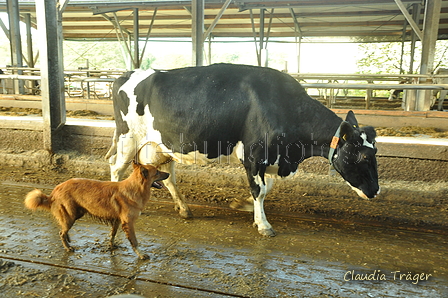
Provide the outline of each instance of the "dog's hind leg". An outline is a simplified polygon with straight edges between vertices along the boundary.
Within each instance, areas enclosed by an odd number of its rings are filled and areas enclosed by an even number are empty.
[[[138,247],[138,242],[136,238],[133,222],[134,221],[130,222],[122,221],[122,228],[125,233],[127,237],[127,238],[131,244],[132,248],[139,258],[143,260],[145,259],[149,259],[149,256],[140,252],[137,247]]]
[[[112,228],[110,234],[110,249],[114,249],[116,247],[114,243],[114,241],[120,222],[118,220],[114,220],[112,223]]]
[[[61,228],[60,232],[59,233],[62,243],[64,247],[68,252],[72,252],[74,251],[73,247],[70,246],[69,241],[70,243],[70,238],[68,234],[68,232],[71,228],[76,220],[77,219],[70,215],[65,206],[61,204],[62,205],[56,206],[52,206],[53,208],[52,212],[54,216],[57,220]]]

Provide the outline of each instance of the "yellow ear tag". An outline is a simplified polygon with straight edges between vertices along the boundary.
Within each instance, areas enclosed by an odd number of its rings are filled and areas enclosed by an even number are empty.
[[[333,136],[330,146],[330,148],[336,149],[337,147],[338,141],[339,143],[339,138],[335,136]]]

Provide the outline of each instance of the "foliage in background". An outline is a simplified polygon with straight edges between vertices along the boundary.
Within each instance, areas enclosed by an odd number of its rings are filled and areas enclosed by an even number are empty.
[[[364,43],[359,45],[359,56],[357,62],[359,73],[392,73],[399,74],[400,72],[401,43],[397,42],[388,42],[386,43]],[[448,67],[448,41],[445,40],[437,42],[435,56],[434,69],[441,67]],[[410,55],[411,51],[410,42],[406,42],[404,47],[403,66],[404,73],[408,73],[410,68]],[[421,56],[421,43],[417,43],[415,53],[415,57],[413,73],[419,73],[418,65],[420,64]]]
[[[122,54],[121,47],[118,42],[90,42],[68,41],[64,41],[63,47],[64,57],[64,68],[68,70],[77,69],[80,67],[86,67],[88,62],[90,69],[125,69],[126,65]]]

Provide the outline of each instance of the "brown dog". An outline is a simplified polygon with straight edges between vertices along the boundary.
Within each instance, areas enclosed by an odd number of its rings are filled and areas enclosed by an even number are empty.
[[[150,187],[163,188],[163,184],[158,182],[169,177],[168,173],[158,171],[155,167],[148,165],[142,165],[134,164],[134,171],[126,180],[118,182],[102,181],[78,178],[71,179],[56,186],[49,197],[41,191],[36,189],[28,193],[24,202],[26,207],[33,210],[42,209],[50,211],[56,219],[61,227],[60,236],[65,249],[70,252],[75,250],[69,244],[70,240],[68,232],[77,219],[81,218],[86,213],[92,216],[112,225],[110,244],[113,248],[116,233],[120,223],[135,253],[142,259],[149,258],[137,249],[138,243],[135,235],[134,224],[150,197]]]

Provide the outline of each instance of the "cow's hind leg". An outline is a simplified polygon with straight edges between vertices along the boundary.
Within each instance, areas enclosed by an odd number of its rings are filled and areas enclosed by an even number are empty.
[[[439,94],[438,105],[438,111],[443,111],[443,106],[444,100],[448,93],[448,90],[442,90],[442,92],[441,90]]]
[[[111,172],[111,181],[121,181],[127,169],[134,159],[136,154],[137,146],[136,139],[132,135],[128,134],[129,135],[121,135],[118,139],[117,145],[113,152],[107,154],[111,156],[109,157],[109,161]]]
[[[161,170],[170,173],[169,177],[163,181],[165,186],[167,187],[172,197],[175,204],[175,208],[179,213],[182,218],[189,218],[193,217],[190,209],[187,204],[186,204],[182,194],[178,190],[176,182],[175,169],[174,167],[176,162],[172,161],[171,162],[165,163],[160,166]]]

